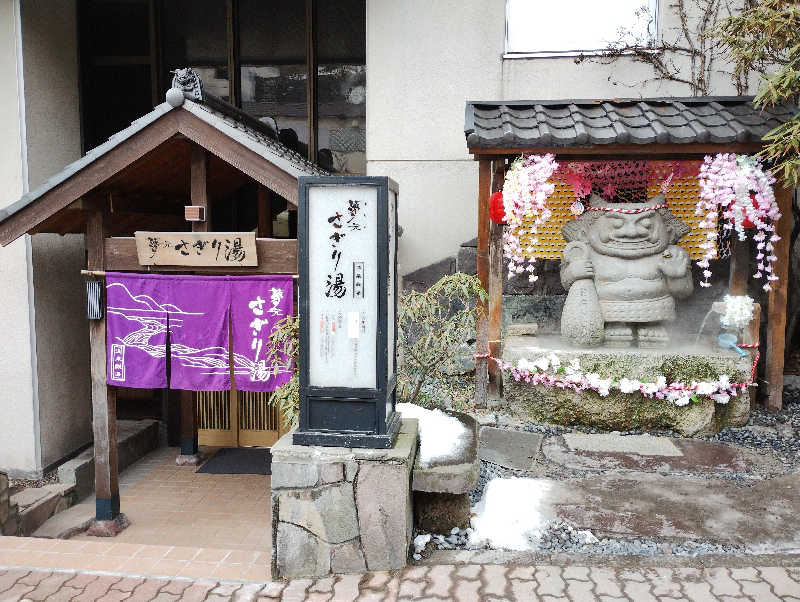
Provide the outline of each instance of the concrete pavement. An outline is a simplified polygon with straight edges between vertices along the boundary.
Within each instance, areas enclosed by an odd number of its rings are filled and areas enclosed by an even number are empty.
[[[409,601],[413,600],[498,601],[561,601],[582,602],[591,600],[645,602],[732,600],[800,602],[800,566],[721,567],[706,568],[686,567],[660,567],[558,566],[552,565],[514,566],[467,564],[410,567],[401,571],[336,576],[313,580],[309,579],[263,583],[205,580],[144,578],[134,576],[19,569],[0,569],[0,602],[18,602],[26,600],[67,601],[170,601],[174,600],[217,601],[227,600],[300,601]]]

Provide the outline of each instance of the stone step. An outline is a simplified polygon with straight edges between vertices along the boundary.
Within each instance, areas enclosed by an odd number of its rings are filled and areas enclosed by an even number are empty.
[[[52,539],[67,539],[86,530],[95,518],[96,508],[95,496],[91,495],[83,501],[67,509],[52,516],[33,533],[33,537]]]
[[[71,506],[74,502],[74,495],[75,487],[71,484],[56,483],[37,488],[27,488],[11,496],[11,505],[18,505],[18,535],[27,536],[31,534],[53,515]]]
[[[118,420],[118,467],[120,472],[153,450],[158,446],[158,433],[159,423],[155,420]],[[95,471],[93,446],[77,456],[58,467],[59,482],[75,485],[76,502],[82,500],[94,493],[94,483]]]

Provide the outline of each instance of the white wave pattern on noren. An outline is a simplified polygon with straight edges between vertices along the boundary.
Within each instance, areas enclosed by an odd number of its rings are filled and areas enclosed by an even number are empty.
[[[183,320],[172,317],[182,315],[193,315],[202,316],[204,312],[187,312],[172,303],[160,303],[148,295],[133,295],[123,283],[111,283],[106,288],[121,287],[131,302],[122,304],[128,307],[108,306],[107,313],[121,316],[127,320],[139,323],[142,327],[122,337],[114,338],[126,347],[133,347],[142,351],[153,357],[161,358],[166,356],[166,344],[151,344],[152,337],[166,333],[169,316],[169,330],[182,327]],[[201,374],[210,375],[226,374],[230,373],[229,352],[228,348],[217,346],[198,348],[174,343],[170,345],[171,354],[183,367],[194,368],[202,370]],[[234,367],[233,374],[252,375],[256,367],[255,362],[244,355],[233,353]],[[291,370],[291,361],[278,365],[278,372],[285,372]],[[273,375],[270,369],[268,378]]]

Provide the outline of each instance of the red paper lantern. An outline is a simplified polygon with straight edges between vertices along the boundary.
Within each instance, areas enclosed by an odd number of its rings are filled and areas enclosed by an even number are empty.
[[[742,226],[745,228],[753,228],[755,224],[745,215],[742,221]],[[751,202],[754,209],[758,209],[759,207],[755,197],[755,193],[750,193]]]
[[[505,210],[504,208],[502,192],[494,192],[489,199],[489,214],[492,221],[498,224],[505,224]]]

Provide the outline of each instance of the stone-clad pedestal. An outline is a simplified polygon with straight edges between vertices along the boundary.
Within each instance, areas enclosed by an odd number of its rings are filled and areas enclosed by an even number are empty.
[[[411,480],[417,445],[417,420],[404,419],[394,448],[384,450],[292,445],[292,431],[284,435],[272,448],[272,575],[277,578],[318,577],[333,573],[352,573],[398,569],[406,565],[413,527]]]
[[[731,398],[727,404],[716,403],[708,397],[700,397],[698,402],[679,407],[668,401],[645,397],[639,393],[626,394],[614,389],[605,398],[592,391],[576,391],[515,381],[508,372],[503,372],[504,410],[521,419],[565,425],[582,425],[611,430],[650,429],[673,429],[688,437],[709,437],[723,428],[745,426],[750,414],[750,399],[747,393]],[[670,382],[685,382],[715,380],[722,375],[728,375],[731,382],[747,382],[751,374],[754,351],[749,349],[744,358],[732,351],[707,346],[694,346],[690,343],[677,344],[671,349],[614,348],[598,347],[591,349],[573,348],[560,337],[550,335],[539,337],[506,337],[503,348],[503,358],[516,365],[521,358],[533,361],[552,352],[566,365],[573,359],[578,359],[585,374],[592,372],[615,379],[628,378],[654,383],[662,374]]]

